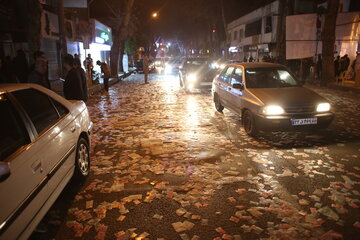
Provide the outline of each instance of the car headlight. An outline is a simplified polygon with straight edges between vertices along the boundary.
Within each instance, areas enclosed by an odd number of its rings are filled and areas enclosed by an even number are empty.
[[[197,76],[194,74],[191,74],[187,75],[187,81],[192,82],[196,82],[197,80]]]
[[[325,112],[330,111],[330,110],[331,107],[329,103],[321,103],[317,105],[317,107],[316,111],[319,112]]]
[[[269,105],[271,106],[267,106],[262,109],[262,113],[265,115],[280,115],[284,113],[285,112],[283,108],[279,106],[275,105]]]

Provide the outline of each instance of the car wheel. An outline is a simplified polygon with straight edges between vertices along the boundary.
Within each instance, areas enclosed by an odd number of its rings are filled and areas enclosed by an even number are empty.
[[[216,93],[214,96],[214,102],[215,108],[218,112],[222,112],[224,108],[221,103],[220,100],[220,99]]]
[[[83,138],[79,138],[81,139],[78,141],[76,152],[75,167],[75,176],[79,178],[85,178],[88,176],[90,169],[90,158],[88,142]]]
[[[243,114],[242,118],[243,126],[245,131],[249,136],[253,136],[253,137],[257,136],[258,132],[254,117],[252,113],[248,110],[246,110]]]

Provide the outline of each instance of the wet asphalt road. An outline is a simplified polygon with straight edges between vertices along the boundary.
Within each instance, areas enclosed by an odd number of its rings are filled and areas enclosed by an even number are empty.
[[[109,93],[98,93],[90,98],[88,106],[94,126],[94,133],[92,137],[92,172],[84,183],[70,183],[42,222],[30,239],[165,239],[169,240],[184,239],[324,239],[356,239],[360,234],[360,162],[360,95],[326,89],[312,88],[330,101],[333,105],[336,117],[329,129],[320,132],[266,133],[256,139],[247,136],[241,127],[240,118],[227,110],[222,114],[215,111],[210,92],[201,92],[186,94],[179,88],[178,79],[170,76],[152,75],[149,84],[143,84],[143,75],[132,75],[122,82],[111,87]]]

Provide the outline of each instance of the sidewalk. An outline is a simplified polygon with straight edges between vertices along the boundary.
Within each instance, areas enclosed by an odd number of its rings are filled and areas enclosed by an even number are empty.
[[[64,81],[59,79],[50,82],[51,86],[51,90],[62,96],[64,96],[63,93],[63,85]],[[110,78],[109,81],[109,86],[113,85],[124,79],[132,74],[135,71],[130,71],[126,73],[119,73],[119,74],[118,78]],[[102,77],[99,84],[93,85],[88,87],[88,94],[89,96],[104,89],[103,81]]]

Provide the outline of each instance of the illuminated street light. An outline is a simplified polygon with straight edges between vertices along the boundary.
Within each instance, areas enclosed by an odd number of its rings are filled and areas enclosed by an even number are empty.
[[[153,18],[157,18],[158,17],[158,13],[156,12],[155,11],[152,15]]]

